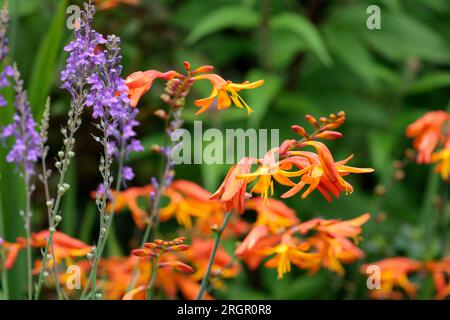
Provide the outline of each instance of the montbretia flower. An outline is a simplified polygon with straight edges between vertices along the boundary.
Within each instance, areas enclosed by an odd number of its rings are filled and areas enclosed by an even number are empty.
[[[99,10],[109,10],[114,8],[121,4],[131,5],[135,5],[139,4],[140,1],[138,0],[96,0],[96,3]]]
[[[192,241],[191,247],[188,251],[184,252],[188,260],[192,262],[196,271],[196,272],[192,277],[198,281],[202,279],[207,268],[211,251],[214,245],[214,239],[205,239],[197,238]],[[226,251],[223,247],[219,246],[211,270],[211,277],[216,280],[211,283],[220,287],[222,284],[219,278],[231,278],[237,276],[240,271],[240,267]]]
[[[127,77],[125,82],[128,88],[128,94],[130,98],[130,103],[132,107],[136,107],[138,103],[142,96],[148,92],[151,88],[153,84],[154,80],[159,79],[168,80],[172,79],[178,75],[178,73],[174,71],[170,71],[163,73],[156,70],[150,70],[146,71],[138,71],[133,73]]]
[[[448,180],[450,175],[450,131],[449,133],[448,131],[445,145],[442,150],[435,152],[431,155],[430,161],[434,163],[437,162],[437,167],[436,165],[435,171],[439,173],[444,180]]]
[[[219,189],[209,198],[213,200],[218,199],[223,204],[226,211],[234,210],[238,213],[242,213],[244,210],[246,197],[246,193],[247,183],[246,179],[238,178],[241,175],[249,173],[252,165],[255,161],[249,158],[244,158],[231,168],[228,173],[225,179],[219,188]]]
[[[123,191],[118,192],[113,190],[112,192],[112,196],[115,200],[115,212],[120,212],[127,208],[131,211],[131,215],[135,223],[139,229],[143,229],[147,226],[148,213],[143,209],[139,205],[138,200],[142,198],[149,199],[151,192],[154,192],[154,187],[150,185],[142,187],[133,187]],[[107,208],[107,212],[110,212],[112,209],[112,204],[110,203]],[[96,197],[96,192],[92,192],[92,197]]]
[[[300,222],[296,215],[295,211],[287,206],[284,202],[276,199],[270,199],[270,201],[266,201],[262,198],[255,197],[248,200],[246,204],[246,209],[256,211],[257,215],[255,226],[266,225],[271,232],[276,233],[282,230],[292,227]]]
[[[295,151],[289,152],[289,154],[306,158],[311,163],[299,172],[302,176],[301,181],[281,197],[286,198],[291,197],[302,190],[307,185],[309,185],[308,189],[303,193],[302,198],[305,198],[317,188],[325,197],[329,201],[331,201],[330,193],[337,198],[343,190],[347,193],[353,193],[353,187],[343,179],[343,176],[353,173],[369,173],[375,170],[371,168],[358,168],[345,165],[354,156],[351,156],[342,161],[335,162],[333,157],[330,151],[323,143],[315,141],[308,141],[303,144],[312,146],[317,150],[317,154],[305,151]]]
[[[55,260],[57,261],[49,260],[49,266],[52,266],[55,261],[58,265],[63,259],[66,263],[71,264],[74,258],[80,258],[85,257],[88,253],[92,251],[93,247],[75,238],[73,238],[59,231],[55,231],[53,238],[53,245]],[[5,243],[6,253],[7,253],[6,268],[8,269],[13,266],[20,250],[26,248],[27,244],[27,240],[21,237],[19,237],[15,243]],[[44,230],[39,232],[31,234],[30,243],[33,248],[45,248],[49,234],[49,230]],[[41,267],[40,261],[38,261],[33,272],[39,274]]]
[[[359,242],[359,236],[362,231],[361,226],[370,219],[370,214],[366,213],[354,219],[344,221],[315,219],[300,225],[297,227],[300,232],[304,234],[311,230],[318,232],[307,240],[310,245],[321,255],[321,264],[325,267],[342,275],[345,273],[342,263],[350,263],[365,256],[363,252],[354,244]],[[314,272],[319,269],[309,271]]]
[[[431,261],[426,264],[426,269],[430,271],[433,279],[436,293],[436,299],[445,299],[450,296],[450,257],[447,257],[440,261]]]
[[[413,144],[414,148],[418,151],[417,160],[418,163],[429,163],[433,152],[438,145],[439,141],[443,139],[443,131],[444,127],[449,120],[449,114],[445,111],[430,111],[407,127],[406,132],[406,136],[414,139]]]
[[[258,179],[257,183],[253,187],[250,192],[259,193],[263,199],[267,200],[268,197],[273,195],[274,192],[273,179],[282,185],[291,186],[295,186],[295,183],[290,180],[289,178],[301,176],[302,172],[301,170],[295,171],[286,171],[296,167],[302,167],[299,163],[305,160],[298,157],[292,157],[277,161],[276,158],[279,154],[279,148],[275,148],[266,153],[263,159],[260,161],[261,165],[255,172],[242,174],[237,177],[239,179],[245,179],[249,183],[255,179]]]
[[[311,268],[311,266],[317,265],[320,260],[318,255],[316,253],[312,253],[306,252],[310,249],[310,245],[306,242],[296,243],[290,242],[284,242],[272,248],[270,247],[262,250],[265,255],[274,256],[264,264],[268,268],[277,268],[278,279],[282,279],[285,273],[291,272],[291,263],[301,268]]]
[[[415,298],[417,291],[417,287],[409,280],[408,276],[412,273],[418,272],[422,267],[422,263],[412,259],[404,257],[393,257],[361,266],[360,271],[362,273],[370,275],[370,267],[376,266],[381,270],[380,281],[381,288],[377,289],[372,289],[369,294],[372,298],[379,299],[394,299],[398,300],[403,298],[402,292],[397,289],[401,289],[411,298]]]
[[[192,182],[185,180],[177,180],[165,191],[164,195],[169,198],[170,202],[167,206],[160,209],[160,221],[166,221],[175,216],[178,223],[189,229],[193,226],[192,217],[203,218],[213,215],[217,212],[222,213],[221,207],[218,202],[209,199],[211,195],[209,192],[198,185]]]
[[[216,106],[217,110],[228,109],[233,102],[236,107],[241,108],[245,108],[250,115],[253,111],[238,93],[240,91],[246,89],[254,89],[264,84],[264,80],[260,80],[253,82],[245,82],[240,84],[236,84],[230,81],[225,80],[217,74],[203,74],[195,77],[195,81],[205,79],[210,81],[213,87],[209,97],[195,101],[196,106],[200,107],[200,110],[196,114],[200,114],[204,112],[214,105]]]

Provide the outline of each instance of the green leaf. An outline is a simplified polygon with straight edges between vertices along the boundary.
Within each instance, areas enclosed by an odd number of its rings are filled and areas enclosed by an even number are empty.
[[[412,84],[409,91],[411,94],[415,94],[427,92],[438,89],[444,88],[448,88],[450,85],[450,73],[446,72],[434,72],[426,75]]]
[[[323,41],[322,37],[316,27],[307,19],[299,14],[291,13],[282,13],[272,18],[270,24],[272,28],[292,32],[298,36],[306,45],[319,59],[325,66],[330,66],[332,62],[331,58]]]
[[[214,11],[198,22],[186,39],[187,44],[192,44],[198,41],[202,38],[206,36],[225,29],[230,28],[244,29],[248,30],[257,27],[260,19],[257,13],[249,8],[244,6],[228,6],[226,7],[220,8]]]
[[[352,71],[370,86],[373,86],[376,82],[376,73],[374,72],[376,67],[375,63],[366,45],[357,37],[356,37],[345,29],[338,29],[333,26],[326,28],[325,36],[331,52],[340,60]]]
[[[260,71],[255,70],[250,72],[246,79],[258,80],[263,79],[266,81],[262,87],[250,90],[246,94],[248,97],[247,102],[250,107],[256,111],[250,115],[248,119],[249,126],[253,128],[259,128],[262,120],[267,113],[271,104],[279,92],[281,88],[282,84],[280,77],[273,74],[267,73]]]
[[[438,63],[450,64],[450,56],[448,44],[446,44],[441,35],[431,28],[420,21],[400,13],[393,14],[388,12],[383,14],[381,30],[365,30],[365,35],[367,40],[375,50],[388,59],[397,62],[402,62],[406,59],[413,57],[421,58],[427,61]]]
[[[35,58],[29,88],[29,95],[30,103],[34,116],[39,120],[42,114],[45,105],[45,101],[50,92],[54,75],[55,68],[57,61],[58,55],[61,51],[65,27],[67,0],[61,0],[49,29],[47,33],[42,41]]]

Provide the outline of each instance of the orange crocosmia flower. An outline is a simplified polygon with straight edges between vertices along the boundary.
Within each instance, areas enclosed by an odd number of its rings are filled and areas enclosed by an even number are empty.
[[[263,199],[267,200],[268,197],[274,193],[273,179],[282,185],[291,186],[291,187],[296,185],[288,178],[300,176],[303,172],[302,170],[294,171],[286,171],[295,167],[301,167],[306,161],[300,157],[290,157],[277,162],[276,158],[279,153],[279,148],[275,148],[266,153],[261,162],[261,166],[253,173],[242,174],[237,177],[240,178],[244,178],[248,183],[258,178],[257,182],[251,190],[251,192],[259,193]]]
[[[329,192],[337,198],[343,190],[347,193],[353,193],[353,187],[342,178],[350,173],[369,173],[375,170],[371,168],[359,168],[347,166],[346,163],[353,158],[353,154],[343,161],[335,162],[331,153],[327,147],[323,143],[315,141],[308,141],[303,144],[313,146],[317,151],[317,155],[311,152],[301,151],[296,151],[290,152],[290,154],[306,158],[311,163],[307,167],[301,170],[302,177],[299,183],[281,197],[286,198],[291,197],[302,190],[304,186],[309,185],[308,189],[302,194],[302,198],[305,198],[317,188],[325,197],[328,201],[332,201]]]
[[[406,132],[406,136],[410,138],[414,138],[413,147],[418,151],[417,160],[418,163],[429,163],[433,152],[437,146],[440,140],[443,136],[442,132],[445,124],[449,119],[449,114],[444,111],[430,111],[407,127]]]
[[[434,163],[434,162],[438,162],[437,167],[436,165],[435,171],[439,173],[444,180],[448,180],[450,175],[450,130],[447,134],[447,140],[443,149],[439,151],[432,154],[431,157],[430,161]]]
[[[150,90],[153,83],[155,79],[171,80],[179,74],[174,71],[169,71],[164,73],[154,70],[149,70],[147,71],[138,71],[129,75],[126,79],[126,84],[129,90],[128,92],[131,101],[130,104],[132,107],[136,107],[138,103],[142,96]]]
[[[155,189],[150,185],[142,187],[133,187],[123,191],[118,192],[116,191],[111,191],[113,199],[115,197],[115,213],[120,212],[127,208],[131,211],[132,217],[138,228],[143,229],[146,227],[148,215],[146,211],[139,207],[138,200],[140,198],[148,198],[150,194]],[[107,212],[111,212],[112,208],[110,202],[107,208]],[[95,192],[91,195],[95,198]]]
[[[253,112],[253,111],[241,97],[238,92],[244,89],[254,89],[264,84],[264,80],[260,80],[255,82],[245,82],[240,84],[236,84],[230,81],[227,81],[218,75],[214,74],[203,74],[193,78],[196,80],[206,79],[210,81],[213,87],[213,88],[209,97],[204,99],[196,100],[195,105],[201,108],[196,114],[197,115],[202,113],[209,109],[214,104],[216,104],[218,110],[226,109],[230,107],[232,103],[239,108],[246,108],[249,114]]]
[[[55,231],[53,238],[53,244],[54,252],[56,263],[60,263],[62,259],[65,259],[68,264],[72,264],[72,259],[75,258],[85,257],[88,253],[92,251],[93,246],[88,245],[80,240],[71,237],[59,231]],[[33,233],[31,236],[31,243],[32,247],[40,248],[44,248],[46,246],[49,235],[49,230],[44,230],[37,233]],[[54,262],[50,260],[48,265],[52,266]],[[35,268],[34,272],[40,272],[40,269]]]
[[[13,243],[7,242],[5,241],[2,245],[5,250],[6,257],[5,266],[6,270],[7,270],[11,269],[14,265],[17,259],[20,250],[26,247],[26,242],[20,240],[22,239],[18,237],[17,242]]]
[[[268,268],[277,268],[278,279],[282,279],[285,273],[291,272],[291,263],[301,268],[308,268],[320,262],[319,257],[316,253],[312,253],[306,252],[310,249],[310,245],[308,243],[304,242],[298,244],[292,241],[286,242],[282,240],[282,243],[272,248],[266,248],[262,250],[263,254],[271,256],[274,255],[271,259],[266,262],[265,265]]]
[[[372,275],[372,271],[373,266],[377,266],[380,270],[381,273],[380,278],[380,289],[375,288],[371,290],[369,294],[372,298],[379,299],[402,299],[403,295],[401,291],[395,290],[399,288],[403,290],[410,298],[414,298],[416,296],[417,288],[408,278],[409,274],[419,271],[422,267],[422,263],[412,259],[404,257],[394,257],[361,266],[360,272],[368,275]]]
[[[217,213],[222,214],[221,204],[217,201],[210,200],[211,194],[200,186],[192,182],[185,180],[176,180],[164,194],[170,199],[170,204],[160,210],[160,217],[161,221],[166,221],[172,217],[175,216],[179,224],[190,229],[193,225],[191,217],[202,218],[206,218],[214,215]]]
[[[224,207],[226,211],[234,210],[238,213],[243,213],[245,205],[247,183],[246,179],[241,179],[237,177],[241,175],[245,174],[250,172],[252,164],[254,160],[249,158],[245,158],[240,160],[238,164],[234,165],[229,171],[225,179],[219,188],[209,199],[216,200],[220,200]]]
[[[119,4],[136,5],[139,3],[139,0],[96,0],[96,4],[99,10],[107,10],[112,9],[118,6]]]
[[[342,275],[345,271],[341,263],[350,263],[361,258],[365,255],[354,243],[359,241],[359,236],[362,231],[361,226],[370,219],[370,214],[366,213],[354,219],[344,221],[334,220],[312,219],[293,228],[290,232],[298,232],[301,234],[305,234],[312,230],[318,232],[306,241],[317,251],[321,258],[321,265]],[[320,265],[316,265],[309,269],[313,273],[317,272]],[[353,243],[350,239],[354,241]]]
[[[214,245],[214,239],[205,239],[197,238],[192,241],[191,248],[184,252],[188,260],[194,264],[194,268],[196,272],[193,276],[196,280],[201,280],[203,277],[208,265],[211,252]],[[223,247],[219,246],[212,266],[211,273],[215,275],[219,275],[224,278],[228,278],[235,277],[240,271],[240,266],[234,262],[231,256],[227,253]]]
[[[445,298],[450,297],[450,257],[446,257],[441,261],[431,261],[426,264],[426,268],[431,272],[433,279],[436,292],[435,298],[440,300]]]
[[[266,201],[262,198],[252,198],[246,202],[246,210],[255,210],[257,213],[257,217],[255,225],[266,225],[272,233],[276,233],[283,229],[291,227],[299,223],[299,221],[294,210],[290,208],[283,202],[279,200],[275,199],[270,199],[270,201]]]

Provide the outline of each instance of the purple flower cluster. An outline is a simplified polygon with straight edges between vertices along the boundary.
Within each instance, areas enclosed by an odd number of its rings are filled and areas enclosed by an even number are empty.
[[[74,98],[81,94],[87,80],[91,75],[96,66],[103,66],[106,61],[103,51],[98,49],[107,42],[103,36],[92,29],[93,17],[95,13],[95,6],[90,3],[85,3],[85,11],[81,11],[81,18],[79,22],[79,28],[75,32],[75,39],[66,46],[64,50],[69,53],[69,57],[67,58],[66,69],[61,72],[60,78],[62,82],[62,88],[68,91]]]
[[[15,104],[16,112],[13,118],[13,122],[2,129],[2,138],[12,137],[16,138],[12,148],[8,154],[6,160],[11,163],[15,163],[19,166],[23,164],[25,171],[25,178],[28,182],[30,178],[34,173],[34,163],[38,160],[40,152],[40,136],[36,129],[36,123],[31,113],[26,91],[23,88],[23,80],[21,80],[19,71],[15,65],[12,71],[14,82],[14,90],[16,94],[15,99]]]
[[[9,20],[9,16],[7,7],[4,7],[0,13],[0,64],[3,65],[9,50],[8,46],[9,42],[7,35],[8,26]],[[9,84],[8,77],[12,77],[12,69],[10,66],[6,66],[0,74],[0,89],[7,87]],[[7,105],[7,102],[3,96],[4,95],[0,95],[0,107],[3,107]]]
[[[107,130],[108,140],[108,150],[109,154],[113,154],[119,159],[126,159],[131,152],[143,151],[142,145],[136,138],[136,133],[133,128],[140,124],[136,119],[138,110],[131,107],[128,95],[128,88],[124,80],[121,76],[122,73],[120,45],[120,39],[113,35],[107,37],[103,54],[106,60],[104,64],[98,66],[97,71],[90,76],[87,82],[90,86],[90,89],[86,99],[86,105],[93,108],[93,119],[100,119],[100,128]],[[125,182],[134,179],[134,173],[131,167],[124,167],[122,171],[122,180]]]
[[[141,124],[135,119],[139,111],[127,105],[125,109],[126,113],[125,117],[121,119],[116,127],[115,126],[111,132],[111,136],[114,138],[109,142],[109,150],[111,150],[117,158],[127,159],[132,152],[138,152],[145,151],[140,141],[136,137],[137,134],[133,128]],[[132,180],[135,176],[132,168],[128,166],[124,166],[122,172],[122,178],[125,183]]]

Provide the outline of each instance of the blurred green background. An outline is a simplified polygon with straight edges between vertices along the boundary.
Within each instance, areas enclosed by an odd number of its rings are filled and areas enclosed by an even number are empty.
[[[446,109],[449,103],[450,73],[450,2],[446,0],[338,0],[334,1],[316,0],[305,1],[285,0],[141,0],[137,6],[121,5],[110,10],[97,12],[94,28],[104,34],[116,34],[122,38],[125,74],[140,70],[157,69],[163,71],[170,69],[182,70],[183,60],[189,60],[194,67],[207,64],[214,65],[219,74],[234,81],[266,79],[265,87],[242,94],[256,112],[250,116],[236,108],[202,117],[205,125],[223,130],[227,128],[279,128],[282,139],[293,137],[289,127],[294,124],[304,125],[305,113],[319,116],[344,110],[348,119],[343,127],[344,139],[330,143],[330,148],[339,160],[354,152],[353,165],[376,168],[376,174],[350,177],[355,193],[328,204],[318,193],[301,202],[298,196],[290,199],[287,204],[296,209],[301,220],[317,216],[351,218],[366,212],[372,212],[372,218],[365,230],[361,245],[367,255],[365,262],[397,255],[404,255],[423,260],[439,258],[444,250],[440,239],[449,229],[439,224],[442,183],[429,166],[421,166],[411,163],[399,172],[393,165],[394,160],[404,158],[404,150],[412,144],[404,135],[405,127],[429,109]],[[11,0],[10,60],[16,60],[26,82],[34,114],[40,117],[47,95],[52,97],[51,144],[50,162],[60,147],[59,126],[64,122],[69,100],[68,94],[59,89],[59,72],[63,69],[66,56],[62,49],[72,36],[65,25],[67,4],[79,4],[83,1],[51,0]],[[276,279],[275,271],[263,268],[251,273],[246,270],[228,284],[227,290],[216,293],[221,298],[260,298],[293,299],[366,298],[365,280],[358,275],[358,263],[349,267],[345,277],[339,277],[325,270],[312,277],[300,271],[293,271],[280,281]],[[72,190],[64,199],[62,230],[74,236],[82,233],[83,240],[93,242],[90,227],[98,218],[88,194],[100,181],[97,166],[99,148],[89,135],[92,127],[86,112],[83,126],[79,132],[76,165],[70,174]],[[23,220],[18,214],[22,199],[19,177],[12,166],[4,163],[5,150],[0,148],[0,201],[4,215],[3,228],[7,240],[12,241],[23,232]],[[162,124],[152,113],[163,106],[158,97],[163,88],[161,83],[156,83],[154,89],[141,101],[139,133],[146,148],[163,141]],[[210,191],[215,190],[230,166],[210,165],[190,165],[177,168],[177,177],[196,181]],[[137,174],[132,185],[144,185],[158,172],[160,157],[147,151],[131,158]],[[124,251],[129,249],[127,241],[134,233],[131,217],[121,214],[117,220],[119,240]],[[209,92],[209,85],[195,87],[185,111],[186,128],[192,128],[195,98],[205,97]],[[34,231],[45,227],[44,198],[39,185],[35,195]],[[373,3],[381,7],[381,30],[370,30],[366,27],[367,7]],[[11,276],[11,283],[23,285],[23,256]],[[426,277],[416,280],[423,283],[420,297],[431,298],[433,294]],[[9,122],[11,110],[0,109],[0,125]],[[387,190],[384,196],[374,195],[375,187]]]

